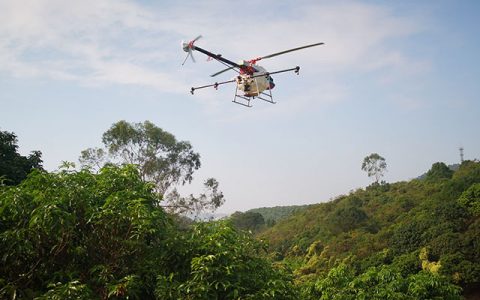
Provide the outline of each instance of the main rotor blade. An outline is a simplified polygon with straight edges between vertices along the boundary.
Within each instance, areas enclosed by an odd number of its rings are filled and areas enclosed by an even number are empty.
[[[227,71],[231,70],[235,68],[236,67],[232,66],[230,67],[229,67],[218,72],[211,75],[209,76],[214,77]]]
[[[324,44],[322,41],[321,43],[317,43],[300,47],[295,48],[291,49],[276,53],[261,57],[258,59],[257,60],[263,59],[270,58],[280,55],[295,51],[299,50]]]

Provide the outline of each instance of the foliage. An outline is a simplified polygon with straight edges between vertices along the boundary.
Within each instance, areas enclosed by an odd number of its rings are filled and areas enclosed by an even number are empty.
[[[169,216],[159,204],[162,196],[159,191],[190,181],[198,158],[187,142],[177,142],[173,136],[148,122],[132,124],[121,121],[113,126],[104,136],[105,149],[88,149],[82,161],[91,167],[73,172],[69,163],[58,173],[35,170],[24,180],[13,186],[0,185],[0,243],[2,266],[0,270],[0,299],[39,299],[461,299],[461,287],[470,295],[475,295],[480,285],[480,220],[479,216],[480,162],[464,161],[453,174],[441,163],[434,164],[424,179],[387,184],[378,182],[386,167],[381,156],[367,157],[362,168],[376,178],[376,182],[368,187],[304,209],[286,208],[289,218],[277,219],[276,225],[266,229],[265,218],[260,211],[236,212],[229,220],[192,224],[179,216]],[[181,197],[175,190],[166,196],[178,209],[199,211],[205,207],[216,208],[224,202],[216,180],[210,179],[205,182],[205,192],[198,197]],[[2,148],[16,154],[16,139],[13,134],[3,133],[4,142]],[[247,230],[256,231],[257,237],[267,240],[269,244],[255,238]],[[164,175],[147,173],[155,168]],[[283,208],[273,214],[279,216],[286,212]],[[36,161],[39,168],[41,162],[39,153]],[[100,171],[92,172],[95,163]],[[158,184],[154,178],[166,180]]]
[[[36,295],[42,299],[89,299],[92,293],[106,299],[109,295],[124,296],[129,295],[133,298],[149,297],[155,284],[154,275],[162,265],[160,261],[169,227],[165,213],[155,205],[157,201],[151,185],[143,182],[135,168],[131,166],[122,168],[104,167],[97,176],[85,170],[79,172],[63,171],[56,174],[36,171],[17,187],[3,188],[0,195],[0,247],[2,251],[2,267],[0,277],[4,284],[0,291],[0,298],[15,295],[28,298]],[[138,283],[132,284],[133,279]]]
[[[157,205],[158,201],[153,185],[143,181],[137,169],[131,165],[122,167],[108,166],[101,169],[98,175],[87,170],[77,171],[66,169],[56,173],[35,171],[17,187],[0,187],[0,244],[2,264],[0,271],[0,299],[7,299],[260,299],[298,299],[297,291],[293,284],[291,272],[280,265],[272,263],[266,256],[265,245],[246,232],[237,231],[227,221],[202,223],[190,227],[180,226]]]
[[[368,156],[364,158],[361,169],[367,172],[369,178],[370,177],[375,177],[375,182],[379,182],[380,178],[383,177],[383,174],[386,170],[387,165],[384,158],[378,154],[377,153],[373,153]]]
[[[212,222],[197,224],[193,229],[187,243],[188,251],[180,254],[186,256],[180,260],[190,263],[189,268],[183,268],[167,277],[161,278],[158,282],[156,294],[159,299],[297,299],[296,290],[293,285],[292,278],[281,267],[272,265],[267,259],[262,257],[264,250],[264,245],[245,232],[238,232],[226,222]]]
[[[319,279],[312,285],[307,285],[304,291],[304,299],[380,299],[463,299],[460,295],[461,290],[456,286],[450,283],[443,277],[424,271],[404,277],[401,273],[389,266],[375,267],[370,268],[365,272],[357,275],[354,270],[344,263],[331,269],[327,276]]]
[[[42,169],[41,151],[34,151],[28,156],[23,156],[18,153],[17,136],[13,133],[5,131],[0,131],[0,185],[16,185],[26,178],[32,169]]]
[[[240,230],[245,230],[249,231],[256,232],[260,231],[265,225],[265,221],[262,214],[253,212],[252,211],[248,211],[244,213],[240,212],[236,212],[232,214],[229,218],[230,222],[232,223],[234,227]]]
[[[51,284],[48,286],[49,290],[44,294],[38,297],[33,298],[36,300],[88,300],[93,298],[92,292],[86,284],[81,284],[78,280],[74,280],[63,284],[61,283]]]
[[[433,164],[431,168],[426,174],[425,179],[429,180],[450,179],[454,173],[445,163],[441,162],[438,162]]]
[[[476,183],[471,186],[465,191],[462,194],[458,200],[460,204],[468,210],[471,214],[476,215],[480,215],[480,183]]]
[[[154,182],[160,193],[163,194],[173,185],[179,183],[183,184],[189,182],[193,179],[193,172],[200,167],[200,155],[194,152],[189,142],[182,141],[178,141],[171,133],[167,132],[148,121],[141,123],[129,123],[125,121],[119,121],[111,126],[103,135],[102,139],[105,149],[89,149],[82,151],[80,162],[86,167],[93,168],[99,161],[106,160],[112,162],[119,161],[122,163],[138,165],[142,179]]]
[[[109,164],[132,164],[138,167],[141,178],[145,181],[153,182],[158,193],[164,196],[163,199],[169,202],[164,206],[169,210],[176,213],[193,212],[197,214],[204,209],[215,210],[224,203],[223,194],[218,189],[218,182],[213,178],[207,179],[204,184],[206,192],[197,197],[192,196],[182,197],[174,187],[178,185],[183,185],[192,181],[194,172],[201,167],[200,155],[194,151],[190,143],[185,141],[178,141],[174,135],[160,128],[148,121],[141,123],[129,123],[122,120],[112,125],[103,135],[102,139],[105,149],[97,148],[90,148],[82,151],[79,160],[82,166],[89,169],[96,169]],[[211,193],[211,197],[206,196]]]
[[[339,207],[329,216],[328,221],[331,227],[332,232],[344,232],[349,231],[358,227],[362,225],[368,218],[366,214],[362,209],[355,206],[348,206],[344,207]]]
[[[276,259],[292,262],[297,282],[308,284],[326,277],[330,271],[338,266],[340,262],[344,261],[355,275],[362,274],[371,268],[379,268],[389,266],[406,278],[424,272],[436,272],[442,279],[439,284],[444,284],[448,281],[474,293],[480,282],[480,220],[476,212],[477,192],[480,182],[480,162],[463,162],[452,175],[447,178],[443,176],[434,180],[416,180],[386,184],[374,184],[364,189],[359,189],[348,194],[340,196],[329,202],[310,206],[309,208],[286,219],[260,233],[259,237],[269,241],[271,251]]]
[[[293,205],[291,206],[285,206],[267,207],[257,208],[251,209],[245,212],[246,213],[250,212],[254,213],[258,213],[262,215],[268,227],[269,224],[273,226],[275,223],[292,215],[307,209],[311,205]]]
[[[191,194],[187,197],[183,197],[175,190],[165,196],[168,204],[163,206],[169,211],[181,214],[187,214],[195,219],[204,211],[214,211],[223,204],[225,200],[223,193],[219,189],[219,184],[217,180],[213,178],[209,178],[204,183],[204,192],[197,196]]]

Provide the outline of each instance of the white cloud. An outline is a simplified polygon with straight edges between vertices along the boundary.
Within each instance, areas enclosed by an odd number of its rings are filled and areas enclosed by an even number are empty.
[[[155,53],[157,49],[142,43],[140,33],[161,34],[155,30],[155,21],[150,13],[136,4],[128,1],[52,1],[13,1],[0,3],[0,18],[5,26],[0,27],[0,69],[18,77],[34,77],[43,76],[63,80],[77,80],[88,84],[105,82],[109,83],[145,85],[163,89],[182,91],[184,86],[175,82],[166,71],[149,67],[148,63],[165,63],[165,58]]]
[[[387,42],[397,38],[407,37],[425,29],[418,22],[407,17],[396,16],[393,12],[380,6],[362,4],[358,2],[338,2],[327,4],[321,4],[300,2],[288,8],[292,11],[266,17],[262,11],[243,13],[214,5],[206,5],[186,13],[178,15],[177,21],[181,26],[179,31],[192,37],[200,30],[209,34],[207,38],[198,44],[209,45],[236,60],[243,58],[252,58],[314,42],[325,42],[327,45],[314,49],[310,49],[269,60],[268,64],[276,65],[294,62],[318,63],[320,67],[336,70],[344,68],[360,67],[367,68],[381,56],[390,56],[399,49],[387,46]],[[385,65],[394,67],[399,66],[398,61],[385,61]],[[275,1],[264,5],[275,9]],[[215,15],[219,10],[224,11],[224,15]],[[207,25],[204,20],[211,20]]]
[[[199,3],[190,0],[179,5],[160,3],[147,7],[133,1],[121,0],[88,0],[84,1],[38,0],[0,1],[0,70],[18,77],[47,77],[59,80],[76,80],[84,84],[126,84],[148,86],[172,92],[185,93],[188,86],[207,81],[209,72],[220,69],[221,65],[213,63],[206,65],[197,53],[198,65],[189,65],[179,72],[183,54],[179,46],[179,39],[193,37],[203,32],[206,36],[198,45],[221,53],[235,61],[242,58],[247,59],[310,43],[322,41],[327,45],[261,62],[271,70],[299,65],[306,70],[308,76],[314,76],[326,84],[331,94],[344,94],[343,88],[333,89],[335,78],[344,72],[367,71],[390,68],[392,73],[421,68],[427,64],[416,61],[400,50],[388,46],[388,41],[413,35],[425,29],[416,21],[396,15],[392,11],[381,6],[347,1],[324,3],[301,1],[282,10],[275,1],[263,4],[264,9],[248,9],[257,3],[249,1],[233,4],[228,4],[211,1]]]

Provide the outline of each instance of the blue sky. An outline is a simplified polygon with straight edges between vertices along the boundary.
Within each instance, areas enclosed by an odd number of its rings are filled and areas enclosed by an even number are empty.
[[[385,157],[388,167],[385,179],[391,182],[411,179],[423,173],[435,162],[457,163],[459,159],[458,147],[464,146],[466,159],[480,158],[479,119],[480,69],[480,5],[478,1],[286,1],[263,1],[260,8],[257,1],[142,1],[92,0],[71,2],[56,0],[34,1],[0,1],[0,129],[17,133],[21,153],[26,154],[33,150],[42,150],[45,168],[53,171],[64,161],[76,161],[82,149],[101,146],[101,135],[116,121],[139,122],[149,120],[183,140],[189,140],[202,157],[202,167],[195,175],[195,183],[182,189],[184,193],[199,193],[202,180],[217,177],[227,200],[220,212],[231,212],[255,207],[317,203],[366,185],[371,181],[360,168],[363,158],[374,151]],[[193,96],[189,94],[189,87],[211,83],[209,75],[224,67],[213,61],[209,62],[199,53],[194,53],[198,63],[181,66],[184,56],[179,43],[199,35],[205,36],[196,44],[235,61],[252,58],[315,42],[325,42],[325,45],[288,54],[260,62],[270,71],[301,65],[300,77],[289,73],[275,76],[274,105],[255,101],[250,109],[232,103],[234,86],[199,91]],[[218,80],[229,80],[234,74],[225,72]]]

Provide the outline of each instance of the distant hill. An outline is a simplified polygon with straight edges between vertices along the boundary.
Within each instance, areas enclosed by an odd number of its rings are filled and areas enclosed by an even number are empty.
[[[245,212],[240,212],[238,211],[230,215],[228,218],[235,228],[241,230],[250,231],[256,234],[270,227],[274,226],[277,222],[304,210],[310,206],[308,205],[304,205],[302,206],[288,206],[266,207],[252,209]]]
[[[275,223],[292,215],[296,213],[305,210],[312,205],[295,205],[293,206],[285,206],[267,207],[263,207],[259,208],[251,209],[245,212],[260,213],[263,217],[266,223],[273,221]]]
[[[469,300],[480,295],[480,162],[466,161],[459,166],[450,166],[451,171],[441,173],[433,171],[442,170],[441,165],[435,163],[426,179],[415,179],[405,182],[373,184],[364,189],[359,189],[348,194],[339,196],[330,202],[307,206],[260,233],[259,237],[269,243],[271,252],[277,259],[287,263],[294,269],[298,280],[302,282],[312,282],[312,289],[323,287],[326,283],[322,278],[333,276],[339,272],[347,272],[352,280],[364,283],[380,272],[392,272],[403,278],[410,276],[420,276],[426,272],[435,274],[464,288],[463,295]],[[258,209],[259,212],[268,213],[268,209]]]
[[[453,165],[448,165],[448,168],[452,171],[457,171],[459,169],[460,165],[461,164],[451,164]],[[416,178],[417,179],[425,179],[427,175],[427,172],[424,173]]]

